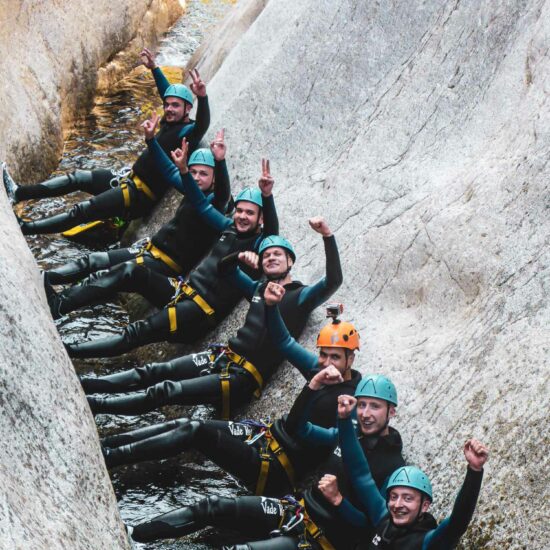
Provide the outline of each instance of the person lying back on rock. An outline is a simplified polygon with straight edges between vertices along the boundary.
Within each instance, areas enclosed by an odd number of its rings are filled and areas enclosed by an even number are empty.
[[[264,285],[252,279],[236,265],[238,261],[255,270],[261,262],[262,274],[270,280],[279,282],[281,291],[281,308],[285,322],[295,337],[301,333],[311,312],[335,292],[343,281],[336,242],[326,222],[321,218],[312,218],[309,225],[324,238],[326,261],[326,275],[313,285],[304,285],[298,281],[293,281],[290,272],[296,258],[293,247],[287,240],[277,236],[266,237],[261,243],[258,256],[251,252],[228,255],[218,267],[237,292],[251,302],[244,323],[234,337],[230,338],[227,346],[180,358],[167,363],[155,364],[100,379],[83,381],[85,389],[99,391],[106,387],[118,392],[123,388],[130,389],[147,388],[145,392],[135,393],[120,397],[88,398],[93,414],[103,413],[136,415],[167,405],[212,404],[218,409],[223,419],[229,419],[237,408],[248,402],[254,394],[258,395],[283,360],[283,354],[276,349],[267,331],[264,303],[262,297]]]
[[[102,441],[106,463],[108,467],[173,456],[192,448],[197,450],[238,479],[257,495],[283,496],[294,491],[298,483],[318,466],[332,451],[331,447],[321,448],[302,443],[295,433],[298,419],[303,417],[303,402],[311,400],[306,419],[326,427],[335,425],[338,394],[355,389],[361,374],[351,369],[358,344],[358,335],[351,323],[333,322],[322,328],[318,338],[319,356],[307,352],[292,338],[277,310],[275,330],[271,330],[269,336],[273,356],[278,356],[280,360],[291,357],[294,364],[307,379],[329,364],[341,374],[341,382],[319,391],[325,384],[318,382],[320,375],[316,374],[310,384],[314,385],[315,391],[306,387],[288,415],[278,419],[270,426],[262,422],[252,421],[235,422],[210,420],[202,421],[177,420],[109,437]],[[83,388],[100,390],[110,383],[110,391],[117,391],[118,374],[98,379],[82,378]],[[266,289],[266,302],[270,304],[270,299],[281,301],[282,295],[270,291],[270,287],[284,288],[271,282]],[[141,383],[137,371],[127,371],[126,380],[132,374],[134,384]],[[351,339],[344,341],[342,336],[351,332]],[[150,369],[161,367],[153,364]],[[207,358],[202,366],[207,366]]]
[[[155,281],[154,291],[164,298],[158,302],[170,303],[163,310],[142,320],[130,324],[120,334],[107,338],[65,345],[71,357],[103,357],[120,355],[137,347],[156,342],[166,341],[190,343],[202,337],[226,317],[242,297],[242,291],[230,283],[218,270],[218,262],[228,255],[257,250],[264,237],[278,234],[278,222],[272,192],[274,182],[269,169],[269,161],[262,159],[262,173],[257,188],[245,188],[235,198],[236,205],[232,220],[226,217],[215,209],[206,199],[188,170],[187,161],[187,145],[184,137],[181,148],[172,152],[172,157],[180,172],[176,180],[171,180],[191,201],[205,222],[218,232],[219,238],[209,253],[190,274],[188,280],[169,278],[152,273],[150,278]],[[152,140],[149,145],[158,159],[164,159],[162,173],[166,178],[173,176],[169,160],[156,141]],[[258,269],[243,265],[243,270],[254,279],[259,277]],[[262,233],[262,220],[266,221]]]
[[[381,493],[374,481],[369,463],[364,457],[351,420],[351,414],[356,405],[356,399],[345,394],[339,398],[338,412],[339,416],[338,427],[343,459],[360,500],[360,505],[356,508],[336,490],[331,490],[331,501],[344,517],[360,526],[368,525],[374,527],[375,533],[360,546],[366,550],[384,549],[393,550],[445,550],[455,548],[468,526],[473,515],[481,486],[484,465],[488,457],[488,449],[476,439],[469,439],[464,446],[464,453],[468,466],[462,487],[457,497],[451,514],[438,525],[436,520],[428,511],[433,499],[430,480],[422,470],[413,466],[399,467],[391,474],[385,493]]]
[[[133,219],[148,215],[170,187],[160,176],[148,148],[139,157],[130,171],[118,173],[110,169],[77,170],[73,173],[56,177],[45,182],[34,185],[22,186],[16,185],[8,174],[6,166],[2,164],[3,180],[8,196],[13,203],[26,200],[60,196],[80,190],[94,196],[90,199],[80,202],[66,212],[34,221],[19,221],[23,234],[30,235],[62,232],[79,224],[116,217]],[[184,84],[170,84],[155,61],[150,51],[145,49],[141,54],[145,66],[152,70],[159,94],[163,100],[164,114],[156,139],[160,147],[167,153],[179,146],[183,137],[187,138],[189,145],[188,152],[192,154],[209,127],[210,115],[205,84],[196,69],[190,72],[192,80],[191,89],[197,97],[198,102],[196,122],[188,117],[193,106],[193,94]]]
[[[161,308],[167,304],[173,294],[173,286],[167,277],[185,276],[210,249],[220,235],[218,230],[206,222],[193,205],[188,197],[184,196],[173,218],[142,246],[115,249],[107,252],[96,252],[47,273],[44,280],[51,312],[54,320],[75,309],[111,299],[119,292],[136,292],[148,299],[155,306]],[[225,160],[226,150],[223,129],[216,134],[209,149],[198,149],[189,158],[189,172],[206,198],[218,212],[225,213],[230,196],[229,177]],[[91,269],[104,271],[91,275],[80,284],[56,294],[51,285],[64,282],[88,273]],[[149,146],[155,140],[154,131],[158,118],[155,114],[143,124]],[[170,181],[180,180],[178,168],[161,152],[164,157],[163,161],[171,175]],[[153,154],[151,159],[156,160],[157,156]]]
[[[356,528],[326,498],[326,477],[319,482],[319,489],[309,489],[296,498],[288,496],[280,499],[257,496],[242,496],[234,498],[209,497],[189,506],[170,512],[138,525],[132,529],[132,538],[140,543],[165,538],[173,538],[187,535],[207,526],[235,529],[248,538],[263,539],[271,535],[273,538],[236,546],[240,549],[269,550],[297,549],[307,547],[317,549],[352,550],[366,533],[363,525]],[[371,464],[375,465],[379,477],[377,481],[380,487],[394,469],[405,464],[401,455],[401,440],[397,431],[390,432],[388,424],[395,411],[397,397],[394,386],[386,377],[371,374],[357,385],[355,395],[364,406],[357,415],[362,444],[357,451]],[[338,437],[338,430],[321,428],[304,422],[304,416],[299,415],[300,431],[309,444],[333,449]],[[344,470],[340,454],[336,450],[321,470],[338,476],[346,496],[356,503],[358,497],[354,485],[344,478]],[[333,366],[329,366],[314,377],[308,386],[312,392],[323,392],[323,386],[334,384],[341,386],[344,381],[342,374]]]

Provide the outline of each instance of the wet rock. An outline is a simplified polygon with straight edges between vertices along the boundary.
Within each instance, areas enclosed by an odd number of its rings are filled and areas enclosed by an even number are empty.
[[[461,443],[472,434],[488,442],[492,452],[475,520],[464,548],[508,548],[543,547],[547,538],[544,501],[549,399],[548,374],[549,211],[548,204],[549,107],[548,96],[550,65],[547,48],[550,31],[550,5],[542,0],[470,2],[392,2],[280,0],[270,2],[224,61],[208,88],[213,114],[210,136],[225,126],[229,155],[229,169],[236,189],[257,181],[262,155],[271,159],[282,234],[294,241],[299,256],[294,275],[311,282],[324,274],[320,238],[308,229],[307,218],[322,213],[334,228],[341,251],[345,281],[336,298],[346,303],[346,317],[358,323],[364,344],[357,363],[362,372],[382,372],[394,379],[400,394],[398,427],[403,434],[408,459],[429,471],[434,481],[437,514],[448,513],[464,471]],[[286,409],[303,381],[287,367],[248,414],[264,415]],[[323,316],[319,311],[301,340],[311,348]],[[215,336],[234,331],[235,322],[232,318]],[[212,43],[209,50],[223,49],[224,43]]]
[[[0,100],[0,115],[3,121],[3,139],[0,145],[0,158],[11,164],[16,178],[30,182],[37,181],[48,175],[58,162],[63,143],[63,132],[68,130],[75,119],[83,115],[90,107],[97,87],[109,86],[131,66],[135,65],[137,53],[145,45],[154,45],[162,34],[183,12],[179,0],[141,0],[114,2],[78,2],[67,0],[47,4],[39,1],[4,0],[0,8],[0,44],[2,51],[0,70],[2,77]]]

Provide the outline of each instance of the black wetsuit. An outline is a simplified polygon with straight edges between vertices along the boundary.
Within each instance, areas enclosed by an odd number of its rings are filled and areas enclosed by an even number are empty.
[[[144,320],[129,324],[120,335],[100,340],[66,345],[69,355],[73,357],[103,357],[119,355],[137,347],[156,342],[165,341],[191,343],[203,336],[228,315],[242,296],[241,291],[229,283],[218,272],[218,265],[221,259],[231,254],[251,250],[257,250],[263,236],[278,234],[278,221],[272,196],[263,197],[264,233],[239,233],[232,222],[213,208],[208,202],[189,173],[181,178],[183,191],[195,206],[205,221],[217,230],[221,235],[207,257],[191,272],[188,281],[181,281],[176,291],[175,302],[168,307]],[[162,299],[174,292],[175,280],[167,278],[157,290]],[[248,268],[242,269],[255,279],[259,274]],[[151,146],[159,152],[159,146],[153,142]]]
[[[277,529],[295,515],[295,503],[286,499],[274,499],[258,496],[229,498],[209,497],[187,507],[168,513],[136,526],[133,531],[132,538],[137,541],[144,542],[165,538],[173,538],[186,535],[206,526],[211,526],[234,529],[249,538],[266,538],[273,531]],[[327,502],[317,489],[305,490],[303,497],[306,513],[336,550],[353,550],[360,541],[369,537],[370,531],[362,526],[355,526],[342,517],[341,512]],[[386,479],[394,470],[396,464],[400,465],[404,464],[401,454],[401,439],[396,431],[392,430],[389,436],[380,437],[362,446],[369,464],[376,464],[380,474],[377,483],[380,489]],[[242,548],[283,550],[297,549],[305,537],[311,544],[314,549],[321,545],[304,532],[304,524],[299,524],[285,532],[283,529],[283,536],[244,545]],[[323,467],[320,472],[338,474],[339,488],[343,495],[349,499],[354,495],[353,489],[346,476],[342,475],[344,469],[337,451]]]
[[[106,252],[98,252],[63,267],[56,271],[48,271],[48,281],[53,284],[65,281],[69,277],[84,273],[92,267],[99,269],[109,268],[112,261],[118,264],[108,270],[92,274],[79,285],[67,289],[50,301],[53,316],[57,317],[84,306],[111,299],[119,292],[137,292],[158,308],[164,307],[174,294],[176,282],[167,280],[167,276],[186,275],[219,238],[219,231],[205,222],[188,199],[184,197],[179,206],[174,217],[158,231],[146,245]],[[215,191],[207,197],[217,211],[224,213],[230,198],[230,185],[225,161],[216,162],[215,171]],[[179,178],[179,173],[173,164],[174,176]]]
[[[128,219],[139,218],[149,213],[169,188],[169,184],[161,177],[147,148],[139,157],[132,167],[132,172],[137,178],[121,177],[116,173],[107,169],[97,169],[90,171],[77,170],[74,174],[58,177],[40,184],[27,186],[19,186],[15,194],[17,201],[64,195],[76,191],[83,191],[94,195],[91,199],[78,203],[67,212],[39,220],[20,223],[23,234],[38,234],[62,232],[82,223],[98,220],[103,220],[119,216]],[[189,154],[195,150],[209,127],[210,115],[207,97],[198,97],[197,117],[195,121],[168,123],[163,119],[156,137],[160,146],[167,154],[181,145],[182,138],[186,137],[189,144]],[[159,93],[162,99],[169,83],[159,68],[155,68],[153,72]],[[146,185],[145,190],[138,179]]]
[[[265,306],[262,297],[263,285],[254,281],[235,266],[235,253],[222,262],[228,278],[233,281],[235,289],[245,295],[251,303],[244,323],[235,336],[229,340],[229,350],[223,352],[216,361],[212,363],[211,352],[179,358],[167,363],[147,366],[96,380],[90,379],[83,380],[86,391],[121,391],[126,384],[126,389],[148,388],[146,392],[122,397],[89,399],[94,413],[137,414],[149,411],[164,405],[208,403],[220,408],[224,418],[231,417],[236,409],[249,401],[256,390],[261,390],[256,377],[242,365],[244,361],[252,365],[262,381],[261,386],[265,385],[284,357],[268,334],[266,320]],[[324,239],[326,256],[327,275],[314,285],[306,286],[296,281],[285,285],[286,291],[280,306],[284,321],[293,335],[298,336],[302,331],[311,311],[327,299],[341,284],[342,278],[335,239],[330,237]],[[224,403],[224,389],[220,376],[227,375],[226,401]],[[238,362],[232,354],[237,354],[242,359]]]

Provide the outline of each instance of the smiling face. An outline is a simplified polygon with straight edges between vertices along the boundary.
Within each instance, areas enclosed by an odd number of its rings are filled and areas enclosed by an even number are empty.
[[[284,277],[294,263],[284,248],[275,246],[266,249],[262,254],[262,268],[265,275],[270,279],[276,279],[279,275]]]
[[[389,431],[388,425],[389,419],[395,415],[395,407],[384,400],[370,397],[359,397],[357,404],[357,419],[362,433],[367,436],[372,435],[387,435]]]
[[[393,487],[389,490],[388,503],[388,507],[393,523],[397,526],[407,526],[411,525],[418,519],[419,515],[427,511],[430,505],[430,501],[425,498],[423,499],[420,491],[407,487]]]
[[[189,172],[193,178],[196,182],[201,191],[205,192],[209,190],[212,186],[214,177],[214,169],[209,166],[197,164],[189,166]]]
[[[257,232],[262,221],[262,217],[260,208],[257,204],[247,201],[238,201],[235,207],[235,212],[233,218],[236,229],[240,233]]]
[[[185,120],[185,119],[192,108],[192,105],[191,105],[182,99],[175,97],[168,96],[164,100],[164,117],[167,123],[174,123],[179,122]]]

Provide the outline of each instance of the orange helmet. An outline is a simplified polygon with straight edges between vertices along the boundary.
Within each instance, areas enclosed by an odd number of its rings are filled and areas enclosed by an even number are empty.
[[[360,350],[359,334],[353,324],[335,319],[332,322],[323,327],[319,333],[317,340],[317,347],[335,347],[344,348],[352,350]]]

